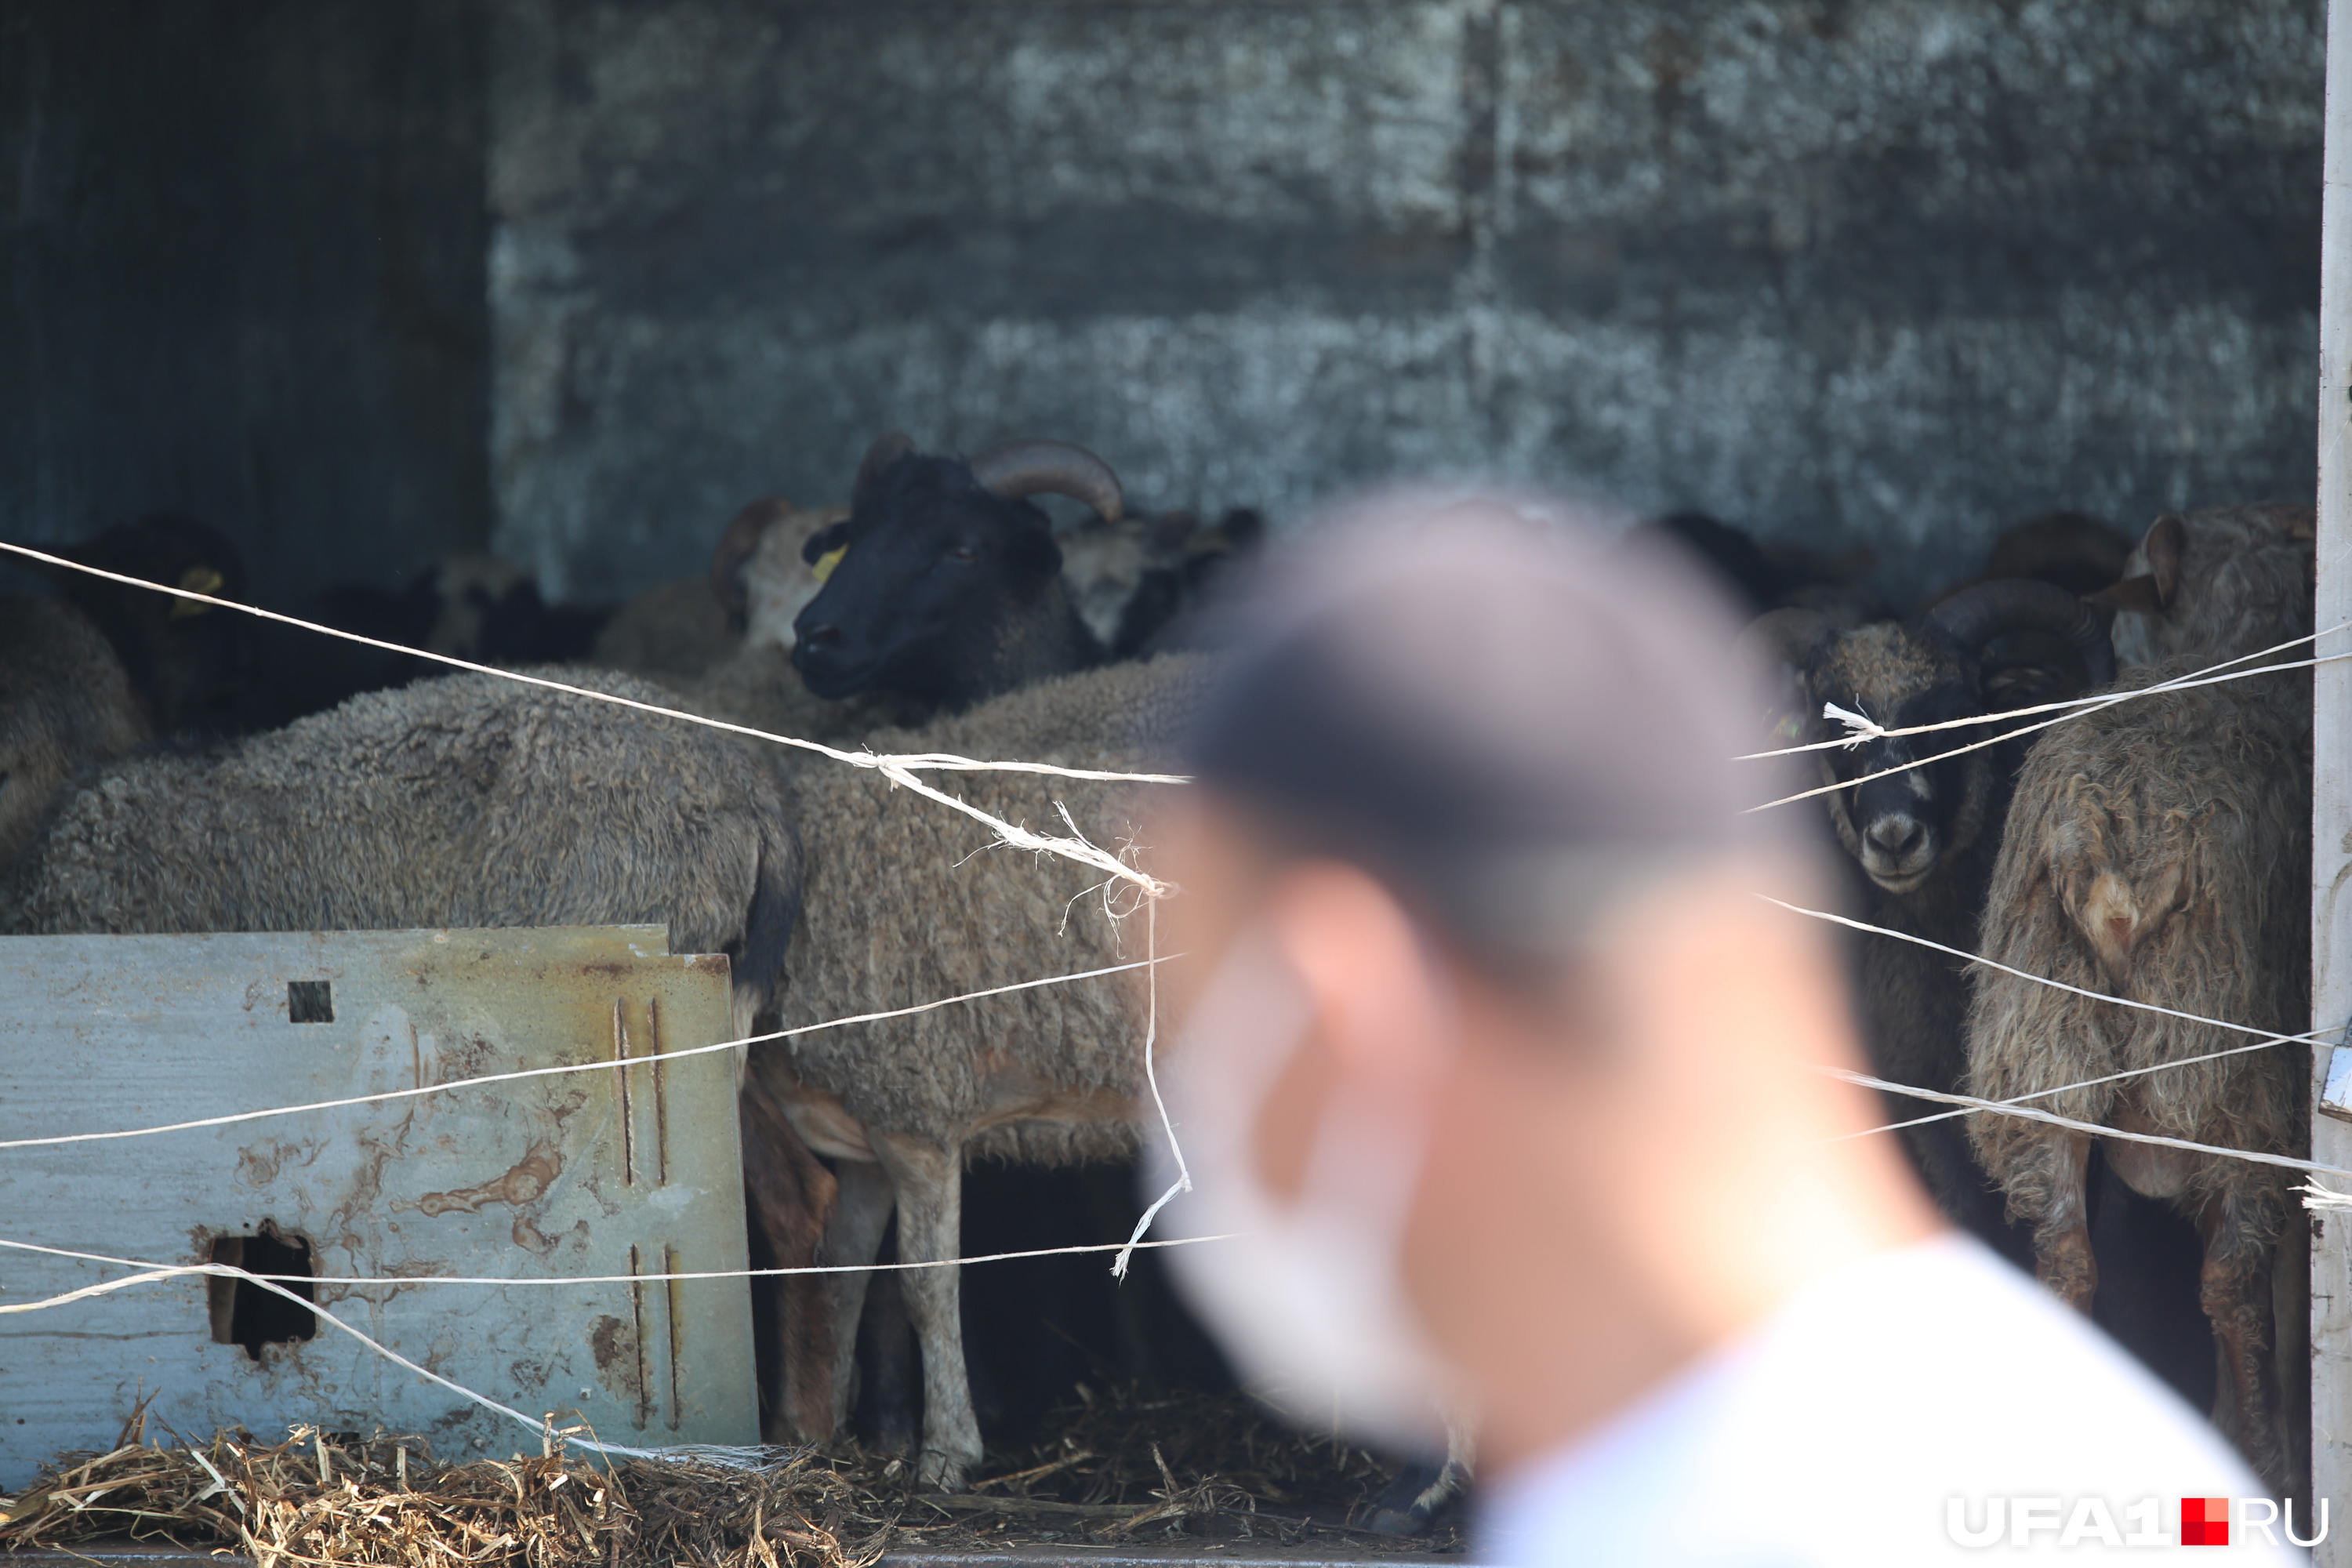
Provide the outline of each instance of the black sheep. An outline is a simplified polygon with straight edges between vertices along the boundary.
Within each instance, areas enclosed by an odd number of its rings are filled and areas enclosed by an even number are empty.
[[[1061,552],[1045,514],[1024,498],[1040,493],[1067,494],[1115,522],[1124,512],[1118,480],[1101,459],[1066,442],[1023,441],[993,448],[971,459],[919,454],[906,436],[893,432],[870,447],[857,473],[849,517],[814,534],[803,552],[825,576],[824,586],[795,620],[793,661],[810,690],[831,700],[874,691],[959,709],[1043,679],[1100,664],[1107,652],[1078,614],[1063,579]]]

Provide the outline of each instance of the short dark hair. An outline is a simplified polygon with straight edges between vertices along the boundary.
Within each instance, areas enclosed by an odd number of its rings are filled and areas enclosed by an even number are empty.
[[[1406,494],[1360,503],[1325,523],[1269,568],[1236,615],[1237,651],[1190,741],[1189,767],[1203,784],[1241,807],[1287,851],[1340,858],[1377,876],[1475,959],[1507,969],[1561,956],[1591,921],[1634,885],[1675,866],[1764,844],[1808,845],[1790,813],[1747,810],[1784,789],[1790,773],[1779,763],[1733,761],[1763,744],[1764,685],[1735,655],[1736,619],[1713,589],[1664,552],[1620,549],[1558,505],[1496,494]]]

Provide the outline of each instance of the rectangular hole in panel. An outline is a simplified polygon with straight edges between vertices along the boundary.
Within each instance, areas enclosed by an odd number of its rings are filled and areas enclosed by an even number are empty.
[[[288,984],[288,1007],[289,1022],[295,1024],[328,1024],[335,1021],[331,983],[323,980],[309,981],[290,981]]]
[[[213,1341],[241,1345],[252,1360],[260,1361],[264,1345],[305,1342],[316,1336],[317,1318],[303,1307],[247,1279],[212,1275],[206,1279],[207,1307]],[[311,1248],[306,1238],[282,1235],[273,1222],[264,1221],[257,1234],[224,1236],[215,1238],[208,1261],[243,1269],[251,1274],[281,1278],[277,1281],[305,1301],[316,1300]]]

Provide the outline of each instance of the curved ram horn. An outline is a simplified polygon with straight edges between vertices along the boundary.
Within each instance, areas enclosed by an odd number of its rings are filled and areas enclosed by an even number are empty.
[[[861,460],[852,489],[852,507],[856,508],[863,504],[870,487],[881,473],[899,458],[916,449],[911,439],[904,431],[892,430],[878,437],[869,447]]]
[[[745,592],[737,574],[756,552],[767,529],[791,513],[791,503],[782,498],[761,498],[744,506],[729,523],[715,550],[709,575],[713,594],[738,628],[745,610]]]
[[[2115,679],[2115,658],[2105,617],[2078,596],[2051,584],[2027,579],[2006,579],[1974,584],[1958,591],[1928,608],[1921,619],[1973,653],[2009,632],[2037,629],[2063,637],[2082,653],[2092,688],[2105,686]]]
[[[1039,493],[1059,493],[1085,503],[1108,522],[1119,522],[1124,512],[1120,483],[1108,465],[1090,452],[1071,443],[1042,439],[1014,441],[993,447],[970,459],[974,477],[984,489],[1005,499],[1018,499]]]

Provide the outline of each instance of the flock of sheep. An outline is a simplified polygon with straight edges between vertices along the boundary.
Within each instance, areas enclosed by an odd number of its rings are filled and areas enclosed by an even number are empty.
[[[2293,1042],[2216,1056],[2270,1036],[2299,1037],[2307,1018],[2311,706],[2305,668],[2122,699],[2022,736],[2023,721],[1866,738],[1814,752],[1832,824],[1854,868],[1870,923],[1942,945],[1867,937],[1858,951],[1862,1015],[1880,1077],[1907,1085],[2030,1105],[2120,1132],[2300,1157],[2307,1144],[2308,1048]],[[1811,607],[1776,609],[1749,634],[1786,662],[1793,698],[1785,733],[1813,743],[1846,736],[1830,703],[1891,731],[1969,719],[2094,691],[2133,692],[2311,636],[2315,520],[2308,507],[2249,505],[2160,517],[2107,587],[2083,598],[2047,584],[2001,580],[1962,587],[1907,622],[1864,623]],[[2294,1489],[2303,1458],[2303,1245],[2287,1173],[2278,1167],[1995,1114],[1907,1127],[1917,1163],[1947,1212],[2000,1247],[2025,1250],[2050,1288],[2088,1310],[2100,1273],[2091,1160],[2133,1192],[2169,1203],[2195,1226],[2203,1249],[2199,1303],[2213,1331],[2216,1423],[2273,1484]],[[1948,1109],[1929,1102],[1889,1100],[1905,1120]]]
[[[482,673],[428,678],[404,656],[256,646],[234,614],[71,576],[53,597],[0,604],[0,930],[21,932],[341,929],[667,922],[677,949],[730,953],[740,1033],[789,1028],[1142,958],[1141,932],[1098,872],[1063,858],[992,847],[987,830],[860,767]],[[454,560],[397,596],[351,592],[320,616],[410,647],[519,665],[610,695],[811,740],[1117,773],[1162,772],[1214,668],[1207,589],[1256,542],[1255,516],[1130,518],[1108,466],[1067,444],[1027,441],[965,459],[922,454],[894,434],[867,453],[845,510],[754,502],[725,529],[707,583],[666,586],[601,619],[545,605],[510,567]],[[2305,1012],[2309,681],[2300,671],[2137,698],[1954,755],[2006,725],[1867,738],[1812,753],[1868,921],[2095,992],[2287,1036]],[[1669,527],[1770,603],[1749,637],[1789,671],[1788,739],[1840,740],[1828,703],[1891,729],[1982,717],[2111,685],[2124,691],[2310,633],[2312,523],[2307,509],[2250,506],[2161,519],[2118,570],[2081,520],[2053,521],[2008,541],[1997,572],[1898,621],[1700,518]],[[1118,975],[1017,991],[907,1018],[817,1031],[753,1047],[742,1087],[745,1175],[751,1220],[776,1265],[872,1262],[894,1212],[901,1262],[956,1258],[963,1165],[982,1155],[1047,1163],[1131,1154],[1141,1132],[1142,989]],[[1872,936],[1858,947],[1862,1011],[1883,1078],[2038,1105],[2086,1122],[2231,1147],[2300,1152],[2306,1053],[2293,1045],[2190,1063],[2245,1037],[2021,981],[1927,947]],[[2098,1274],[2087,1181],[2095,1142],[2115,1177],[2187,1213],[2204,1243],[2201,1305],[2218,1349],[2217,1420],[2274,1480],[2294,1466],[2293,1329],[2271,1291],[2302,1266],[2284,1177],[2277,1169],[1984,1113],[1906,1129],[1919,1167],[1947,1210],[2087,1308]],[[867,1274],[787,1279],[769,1435],[822,1444],[845,1431]],[[959,1490],[982,1455],[962,1350],[957,1268],[899,1276],[922,1358],[920,1485]],[[953,793],[999,818],[1059,831],[1064,815],[1107,851],[1127,854],[1147,784],[990,772],[955,774]],[[102,535],[81,558],[141,578],[238,598],[243,576],[217,534],[169,518]],[[1071,496],[1095,515],[1059,535],[1032,496]],[[257,698],[256,665],[290,668],[292,689]]]

